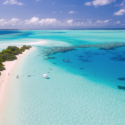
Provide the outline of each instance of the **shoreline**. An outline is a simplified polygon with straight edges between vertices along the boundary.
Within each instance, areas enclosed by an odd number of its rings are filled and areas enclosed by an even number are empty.
[[[18,58],[15,60],[11,61],[7,61],[3,63],[5,66],[6,70],[2,71],[1,70],[0,83],[0,109],[3,101],[3,100],[5,92],[6,87],[9,79],[10,74],[13,75],[11,73],[16,64],[18,63],[19,59],[22,59],[20,58],[26,55],[26,54],[32,50],[33,50],[34,47],[30,48],[29,50],[25,50],[23,53],[16,56]]]
[[[0,44],[0,45],[5,46],[12,45],[21,46],[25,44],[26,45],[42,45],[47,43],[47,41],[45,40],[41,40],[36,42],[22,43],[17,43],[5,44]]]

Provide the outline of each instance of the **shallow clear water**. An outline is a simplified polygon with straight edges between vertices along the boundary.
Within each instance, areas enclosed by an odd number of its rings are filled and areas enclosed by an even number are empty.
[[[13,70],[8,85],[7,89],[7,93],[4,100],[5,105],[2,111],[2,118],[0,118],[2,125],[84,125],[104,125],[108,124],[113,125],[123,125],[125,122],[124,118],[125,114],[125,91],[117,88],[117,85],[125,86],[125,82],[117,79],[120,78],[125,77],[125,60],[120,61],[113,58],[119,56],[123,58],[125,57],[125,47],[117,48],[113,50],[101,50],[97,48],[78,49],[64,53],[59,53],[52,55],[56,59],[45,60],[46,57],[42,56],[42,48],[45,46],[51,47],[52,46],[67,46],[71,45],[92,44],[107,42],[124,42],[125,38],[124,34],[125,31],[120,31],[116,30],[108,31],[104,30],[100,31],[90,31],[86,31],[18,31],[18,33],[14,33],[6,35],[0,35],[1,43],[3,48],[7,46],[2,44],[10,44],[16,45],[17,42],[24,44],[24,42],[28,43],[35,42],[41,40],[47,40],[47,43],[43,45],[34,45],[35,49],[29,54],[23,57]],[[41,75],[47,73],[50,79],[43,79]],[[71,62],[64,62],[63,59],[69,59]],[[18,74],[20,77],[18,81],[15,77]],[[29,74],[32,77],[28,77]]]

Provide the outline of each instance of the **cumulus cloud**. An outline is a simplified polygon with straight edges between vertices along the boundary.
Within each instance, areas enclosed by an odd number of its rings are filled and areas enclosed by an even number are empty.
[[[110,4],[113,2],[115,2],[115,0],[94,0],[91,2],[86,2],[85,5],[88,6],[92,6],[90,5],[97,6],[101,6],[105,5]]]
[[[7,0],[2,4],[7,5],[8,4],[12,5],[16,4],[17,5],[23,5],[23,3],[19,2],[16,0]]]
[[[97,20],[96,23],[107,23],[111,20],[107,20],[101,21],[103,20]]]
[[[87,24],[91,24],[92,22],[92,21],[88,19],[87,22]]]
[[[20,20],[16,18],[12,18],[10,21],[11,23],[15,23],[19,21]]]
[[[74,11],[70,11],[69,14],[78,13]]]
[[[39,24],[44,25],[55,25],[59,23],[59,21],[57,19],[53,18],[49,18],[45,19],[41,19],[39,22]]]
[[[72,18],[71,20],[67,20],[68,25],[69,24],[73,23],[73,22]]]
[[[76,21],[72,19],[64,20],[66,21],[61,21],[55,18],[45,18],[41,19],[38,17],[34,17],[36,16],[32,17],[31,19],[21,20],[17,19],[19,18],[13,18],[9,20],[4,19],[0,19],[0,25],[1,27],[5,27],[7,28],[9,27],[14,28],[14,27],[18,28],[16,27],[21,28],[28,28],[26,29],[31,28],[52,28],[50,27],[54,28],[63,27],[63,28],[74,27],[90,27],[105,26],[110,24],[113,25],[113,23],[110,23],[111,19],[107,20],[98,20],[93,22],[90,18],[90,20],[83,21],[85,22],[81,21]],[[122,22],[118,21],[114,23],[116,24],[115,25],[119,24]]]
[[[114,15],[119,16],[124,15],[125,13],[125,9],[120,9],[120,10],[114,13]]]
[[[34,17],[29,20],[25,20],[25,24],[37,24],[39,22],[39,18],[38,17]]]
[[[49,26],[57,26],[55,27],[62,26],[60,27],[65,26],[63,27],[68,26],[83,26],[86,24],[83,22],[74,22],[74,20],[72,19],[67,20],[62,22],[62,21],[57,20],[56,18],[51,18],[41,19],[41,21],[38,17],[34,17],[29,20],[25,20],[25,24],[27,25],[31,25],[34,26],[32,25],[36,26],[34,25],[40,26],[44,26],[42,27]],[[87,20],[87,24],[88,24],[92,23],[90,21],[88,22]]]
[[[14,18],[11,19],[11,20],[6,23],[9,25],[16,25],[19,20],[20,19]]]
[[[0,25],[4,25],[5,24],[5,20],[4,19],[0,19]]]
[[[82,27],[80,26],[85,26],[89,24],[82,22],[75,22],[70,26],[80,27],[78,26]]]
[[[50,18],[42,19],[41,20],[37,17],[34,17],[29,20],[25,20],[25,24],[27,25],[31,24],[40,25],[55,25],[60,22],[58,20],[54,18]]]
[[[5,19],[0,19],[0,22],[3,22],[4,20]]]
[[[19,20],[20,19],[15,18],[11,18],[13,19],[6,21],[8,20],[2,19],[0,19],[0,25],[16,25]]]
[[[86,2],[85,5],[87,6],[91,6],[92,4],[92,2]]]
[[[122,22],[118,21],[117,20],[116,24],[120,24]]]
[[[125,7],[125,0],[123,0],[121,4],[114,5],[116,6],[120,6]]]

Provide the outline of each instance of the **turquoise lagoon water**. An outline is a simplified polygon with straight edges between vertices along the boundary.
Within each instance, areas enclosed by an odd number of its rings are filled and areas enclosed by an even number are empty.
[[[125,121],[124,117],[125,115],[125,91],[117,88],[118,85],[125,86],[125,81],[117,79],[125,77],[125,47],[117,48],[110,50],[101,50],[98,48],[76,49],[78,50],[71,51],[64,53],[59,53],[52,55],[56,59],[49,60],[45,60],[45,58],[42,54],[43,47],[62,46],[69,46],[85,44],[92,44],[110,42],[125,42],[125,31],[118,30],[114,30],[108,31],[104,30],[68,31],[61,31],[6,31],[2,32],[0,38],[1,50],[10,44],[13,45],[17,45],[17,43],[22,43],[22,46],[25,42],[28,43],[35,42],[41,40],[46,40],[47,43],[40,45],[34,45],[34,49],[29,53],[23,57],[13,70],[6,90],[7,94],[5,96],[3,109],[0,116],[1,116],[0,121],[3,125],[108,125],[124,125]],[[43,79],[41,75],[47,73],[50,79]],[[68,63],[63,61],[63,59],[68,59],[71,61]],[[20,77],[18,81],[15,77],[18,74]],[[28,77],[29,74],[32,77]],[[120,61],[118,57],[120,57]]]

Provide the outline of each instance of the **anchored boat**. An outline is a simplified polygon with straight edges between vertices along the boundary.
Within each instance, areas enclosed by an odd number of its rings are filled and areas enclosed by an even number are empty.
[[[46,75],[48,74],[43,74],[42,77],[47,79],[50,78]]]

